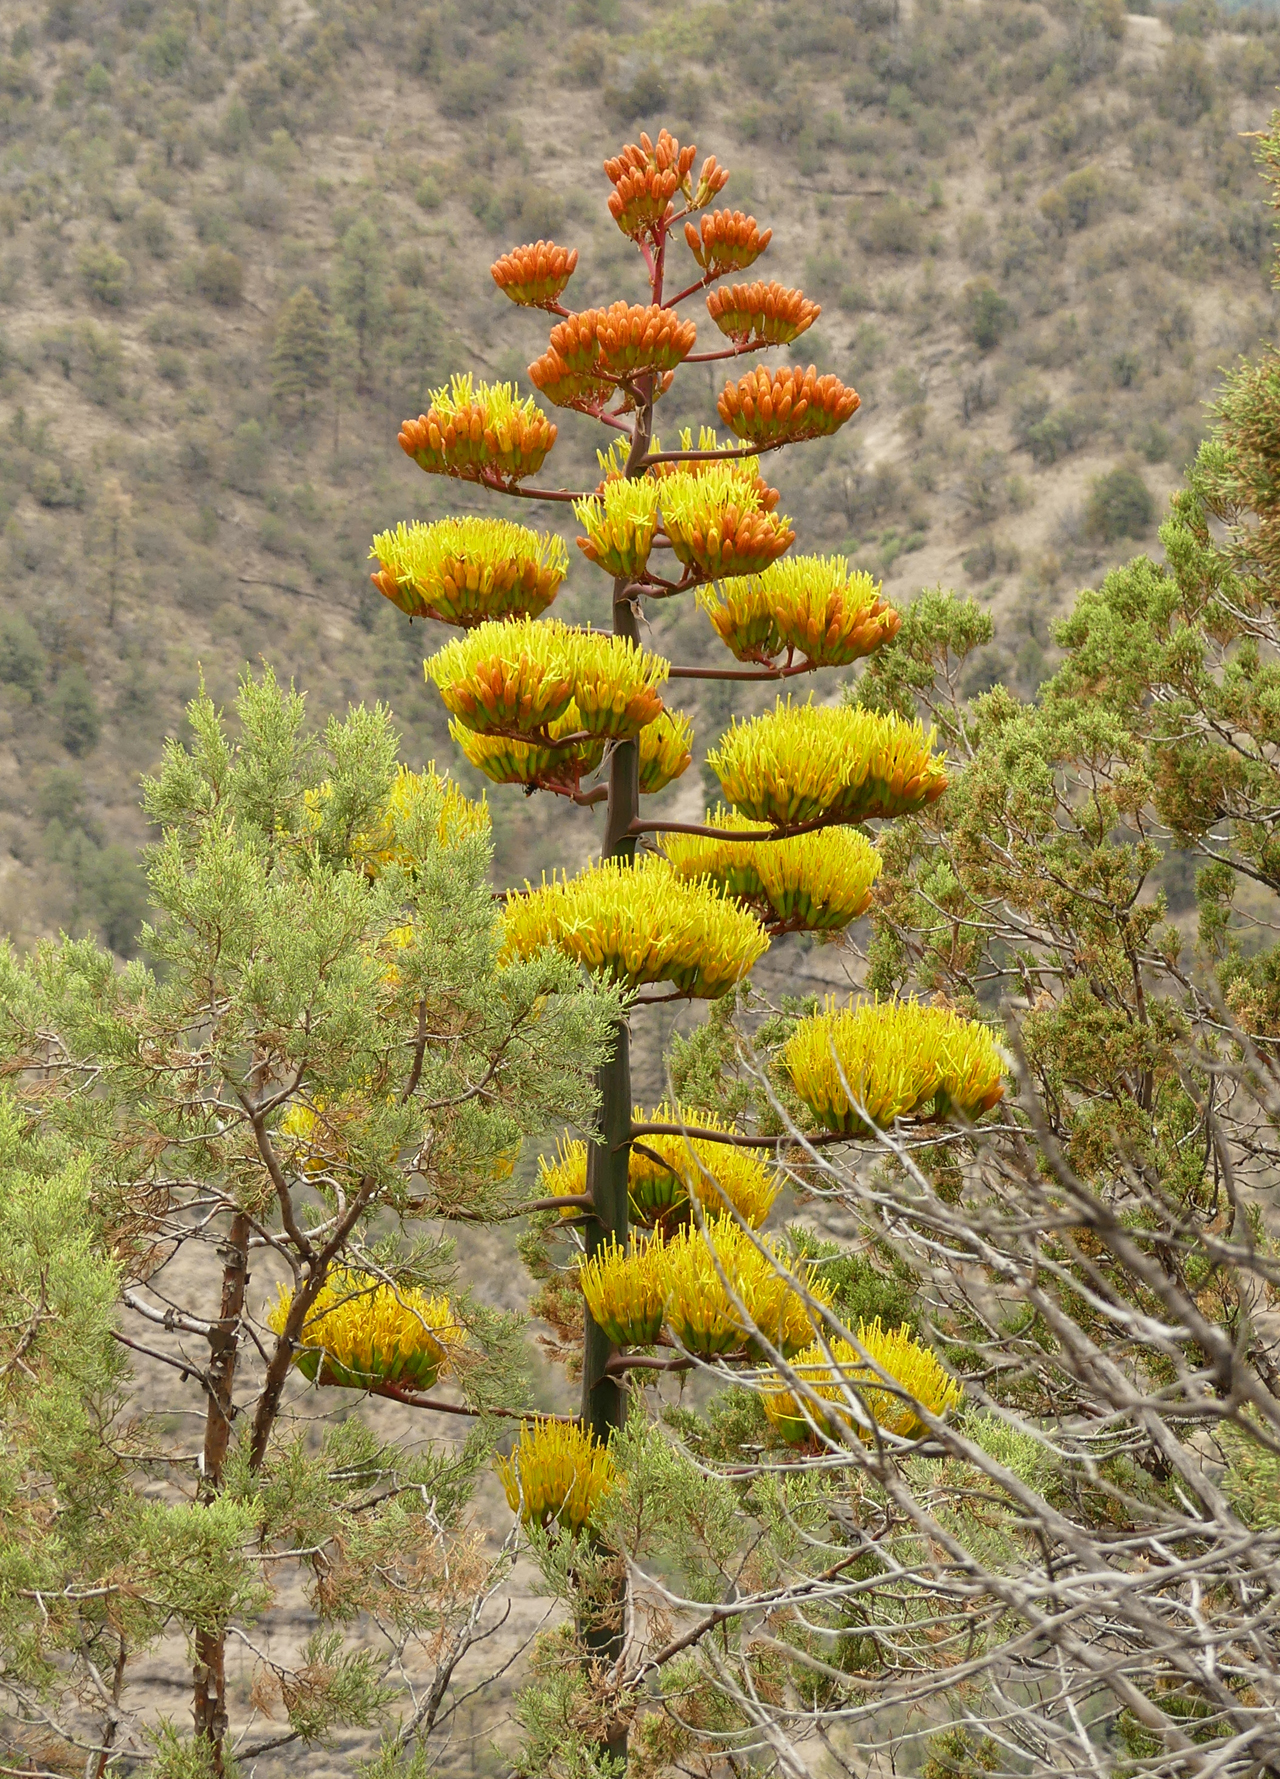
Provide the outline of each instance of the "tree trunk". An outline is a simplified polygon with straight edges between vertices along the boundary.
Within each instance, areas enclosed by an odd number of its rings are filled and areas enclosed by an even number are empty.
[[[248,1279],[247,1256],[250,1222],[243,1213],[235,1213],[222,1253],[224,1264],[220,1314],[209,1335],[208,1398],[198,1498],[207,1505],[219,1492],[230,1435],[233,1407],[233,1388],[238,1355],[239,1327]],[[224,1770],[223,1750],[228,1724],[226,1705],[225,1627],[197,1632],[193,1678],[193,1714],[196,1736],[209,1744],[214,1771],[220,1776]]]

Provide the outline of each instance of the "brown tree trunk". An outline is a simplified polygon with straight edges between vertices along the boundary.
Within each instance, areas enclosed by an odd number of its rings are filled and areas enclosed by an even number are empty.
[[[233,1389],[238,1356],[239,1328],[248,1280],[247,1257],[250,1222],[244,1213],[235,1213],[221,1254],[224,1260],[220,1314],[209,1335],[210,1359],[207,1372],[209,1387],[198,1499],[207,1504],[213,1501],[219,1492],[229,1441],[233,1412]],[[225,1627],[197,1632],[193,1678],[193,1714],[196,1736],[209,1744],[214,1771],[220,1776],[224,1770],[224,1745],[228,1724],[226,1705]]]

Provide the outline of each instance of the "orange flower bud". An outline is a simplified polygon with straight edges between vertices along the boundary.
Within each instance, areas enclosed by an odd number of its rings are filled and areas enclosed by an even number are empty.
[[[527,367],[531,382],[554,405],[594,413],[611,398],[615,388],[611,383],[603,382],[581,371],[570,369],[561,355],[552,348]]]
[[[607,204],[622,233],[636,238],[671,218],[672,200],[678,190],[691,195],[690,172],[697,149],[689,146],[682,150],[677,140],[664,129],[660,132],[656,148],[646,133],[641,134],[639,145],[626,145],[618,155],[604,162],[604,171],[614,187]]]
[[[536,244],[520,246],[499,258],[490,268],[495,284],[514,302],[522,306],[552,308],[556,303],[576,268],[579,252],[539,240]]]
[[[706,301],[708,311],[717,328],[729,338],[743,345],[757,340],[772,345],[789,343],[808,328],[821,313],[821,307],[805,298],[799,290],[786,288],[776,281],[767,284],[758,281],[752,284],[723,287],[709,294]]]
[[[770,371],[762,366],[736,383],[728,383],[716,403],[722,420],[738,438],[763,446],[824,436],[835,433],[861,405],[858,394],[830,373],[819,378],[813,365],[806,370],[795,367]]]
[[[704,216],[698,228],[691,221],[685,224],[685,236],[691,251],[704,272],[716,276],[750,266],[767,248],[772,237],[772,229],[760,231],[755,219],[740,212],[724,210]]]

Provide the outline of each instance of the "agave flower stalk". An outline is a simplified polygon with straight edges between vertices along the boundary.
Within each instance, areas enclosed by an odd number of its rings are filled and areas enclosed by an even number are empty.
[[[738,346],[789,344],[806,331],[821,314],[821,306],[807,299],[799,289],[785,287],[776,281],[757,281],[750,284],[724,287],[710,293],[705,301],[708,313],[718,330]]]
[[[858,706],[795,705],[788,699],[772,712],[743,723],[734,722],[706,758],[720,780],[726,800],[741,813],[782,828],[821,821],[853,823],[908,814],[936,800],[946,788],[945,763],[931,752],[935,733],[892,714],[879,714]]]
[[[609,859],[588,867],[574,877],[554,879],[508,900],[503,913],[505,952],[527,958],[546,945],[556,946],[590,970],[633,989],[661,981],[692,997],[716,998],[737,984],[768,947],[768,937],[754,916],[724,899],[710,884],[681,880],[665,860],[652,856],[630,865]]]
[[[920,1115],[940,1118],[953,1110],[972,1122],[991,1109],[1004,1094],[1005,1064],[989,1028],[948,1008],[925,1005],[915,1000],[837,1004],[830,998],[823,1012],[799,1022],[785,1046],[782,1058],[796,1092],[826,1130],[866,1136],[872,1127],[889,1128],[895,1120]]]
[[[455,375],[448,386],[432,391],[428,413],[404,422],[398,437],[402,449],[427,473],[445,474],[471,481],[489,481],[499,486],[515,484],[539,470],[555,441],[558,428],[545,417],[532,398],[520,399],[515,384],[474,383],[470,373]]]
[[[496,1460],[495,1467],[511,1510],[518,1513],[524,1523],[547,1527],[554,1523],[575,1536],[585,1531],[616,1483],[616,1471],[607,1447],[586,1428],[558,1421],[540,1420],[522,1424],[511,1457]]]
[[[799,1446],[814,1437],[814,1427],[836,1439],[854,1427],[865,1441],[873,1437],[869,1422],[904,1438],[925,1431],[913,1402],[939,1418],[962,1399],[962,1389],[948,1375],[936,1356],[911,1334],[908,1324],[886,1331],[878,1317],[871,1322],[859,1321],[856,1345],[840,1337],[828,1342],[826,1353],[819,1341],[795,1356],[790,1366],[804,1387],[798,1391],[775,1370],[762,1384],[761,1402],[770,1423],[786,1443]],[[884,1382],[885,1375],[902,1389],[902,1396]],[[833,1406],[829,1409],[816,1409],[812,1397]]]
[[[788,931],[841,931],[867,911],[882,862],[880,851],[863,833],[835,827],[775,841],[740,842],[679,834],[665,835],[661,846],[680,876],[705,877],[754,909],[773,936]],[[749,819],[720,807],[706,815],[706,826],[715,829],[756,826]]]
[[[863,571],[849,572],[846,557],[794,556],[776,562],[760,574],[723,580],[710,589],[699,589],[696,597],[721,639],[737,659],[770,664],[785,653],[788,663],[798,654],[809,668],[849,665],[892,640],[901,626],[901,615],[881,598],[881,586]]]
[[[624,234],[640,242],[644,236],[657,237],[674,218],[673,199],[679,191],[686,197],[688,210],[701,208],[722,189],[729,176],[727,170],[719,167],[714,156],[706,157],[695,187],[691,175],[697,151],[692,145],[684,148],[663,128],[656,145],[643,133],[638,144],[628,145],[604,163],[604,170],[614,189],[608,200],[609,211]]]
[[[369,1390],[390,1384],[430,1390],[465,1340],[448,1300],[405,1287],[393,1287],[370,1275],[338,1268],[324,1281],[303,1324],[293,1362],[305,1377],[319,1384]],[[276,1303],[268,1313],[268,1324],[278,1335],[286,1327],[293,1293],[282,1286]]]
[[[716,403],[721,419],[739,439],[764,448],[826,436],[838,431],[860,406],[859,395],[830,373],[819,377],[813,364],[806,370],[796,367],[771,371],[762,366],[726,386]]]
[[[379,571],[370,577],[383,594],[408,615],[432,618],[468,628],[490,619],[538,616],[553,600],[568,570],[568,552],[557,535],[538,532],[508,521],[470,517],[407,525],[376,535],[369,554],[379,561]]]
[[[559,299],[576,269],[578,254],[577,249],[566,249],[550,242],[540,240],[534,244],[520,246],[501,256],[490,268],[494,283],[510,300],[520,306],[542,308],[553,312],[559,310]]]

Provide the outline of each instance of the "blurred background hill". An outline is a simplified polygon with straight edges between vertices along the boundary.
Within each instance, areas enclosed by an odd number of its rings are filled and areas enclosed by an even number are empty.
[[[396,429],[455,368],[517,379],[545,341],[545,319],[514,311],[491,285],[488,263],[513,243],[549,236],[582,251],[568,300],[578,306],[642,293],[631,251],[604,210],[603,155],[662,122],[733,169],[724,197],[776,231],[760,273],[802,287],[824,307],[800,355],[859,387],[863,411],[835,440],[799,449],[774,471],[803,548],[847,552],[902,600],[941,580],[991,604],[997,639],[972,670],[968,691],[1002,679],[1029,695],[1052,657],[1051,625],[1076,588],[1154,539],[1167,496],[1201,435],[1218,370],[1274,331],[1269,218],[1246,136],[1268,117],[1280,77],[1280,14],[1218,8],[1209,0],[1127,15],[1117,0],[742,0],[677,8],[633,0],[39,0],[8,0],[0,20],[0,923],[24,943],[57,927],[93,931],[127,956],[143,912],[136,786],[201,678],[223,700],[243,663],[264,657],[307,689],[313,716],[378,696],[393,706],[410,763],[454,755],[420,661],[441,639],[396,613],[368,584],[369,536],[399,520],[507,504],[422,475],[396,447]],[[594,849],[596,815],[492,790],[501,876],[518,879]],[[561,440],[545,474],[562,487],[593,483],[598,428],[560,414]],[[716,659],[710,627],[691,605],[653,617],[655,640],[679,659]],[[715,366],[664,403],[663,432],[714,418]],[[713,686],[682,696],[706,749],[742,695]],[[603,582],[576,553],[564,610],[604,622]],[[527,505],[514,518],[573,529],[563,510]],[[698,769],[683,781],[681,804],[701,808]]]

